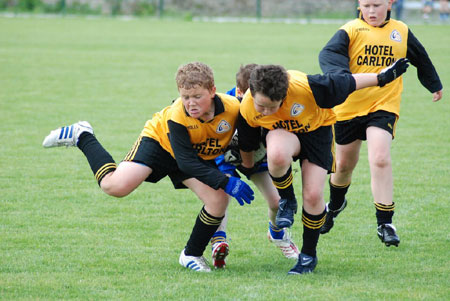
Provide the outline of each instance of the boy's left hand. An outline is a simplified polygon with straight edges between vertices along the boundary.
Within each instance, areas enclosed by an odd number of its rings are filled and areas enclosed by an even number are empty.
[[[443,94],[442,90],[438,91],[433,93],[433,102],[436,102],[440,100],[441,99]]]
[[[218,156],[215,160],[217,166],[220,171],[225,174],[234,175],[235,173],[236,166],[233,165],[225,161],[224,155],[220,155],[222,156]]]
[[[382,70],[377,76],[378,82],[378,86],[382,87],[389,83],[393,81],[404,73],[405,73],[407,69],[409,66],[409,60],[406,58],[400,58],[392,65]]]

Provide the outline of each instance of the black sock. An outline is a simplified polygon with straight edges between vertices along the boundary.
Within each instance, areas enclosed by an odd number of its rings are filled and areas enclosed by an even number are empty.
[[[333,184],[330,179],[329,183],[330,191],[330,201],[328,205],[329,210],[337,210],[341,208],[345,200],[345,196],[347,192],[350,185],[350,183],[346,185],[341,186]]]
[[[185,250],[185,255],[192,256],[202,256],[205,249],[213,235],[216,231],[220,225],[222,220],[225,217],[215,217],[206,212],[205,208],[203,207],[198,215],[194,226],[189,239],[186,245]]]
[[[286,174],[281,177],[277,178],[271,175],[272,180],[274,185],[277,189],[281,198],[291,200],[295,198],[295,196],[293,184],[293,178],[292,169],[290,166]]]
[[[326,211],[318,215],[312,215],[308,213],[303,209],[302,215],[303,229],[303,244],[301,252],[307,255],[315,257],[316,255],[316,249],[318,242],[320,233],[320,229],[325,221]]]
[[[379,203],[375,203],[377,223],[379,225],[384,224],[388,224],[392,223],[392,218],[394,214],[395,207],[395,203],[394,202],[390,205],[386,205]]]
[[[116,170],[117,166],[112,157],[102,146],[93,134],[87,132],[83,132],[80,136],[77,145],[80,150],[84,153],[95,176],[99,185],[104,176],[112,171]]]

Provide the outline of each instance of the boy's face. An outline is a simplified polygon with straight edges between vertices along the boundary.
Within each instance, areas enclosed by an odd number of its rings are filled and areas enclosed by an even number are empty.
[[[243,90],[242,92],[240,88],[236,87],[236,97],[240,98],[244,98],[243,97],[245,93],[245,90],[243,93]]]
[[[375,27],[383,24],[386,19],[387,15],[387,11],[391,9],[392,4],[392,0],[359,0],[359,3],[362,15],[365,21],[370,25]]]
[[[257,92],[256,92],[254,96],[254,106],[256,111],[261,114],[265,116],[271,115],[276,113],[279,109],[282,103],[282,100],[278,101],[273,101],[268,97],[261,93]]]
[[[216,90],[216,87],[214,87],[210,90],[200,86],[195,86],[194,88],[188,89],[183,88],[179,88],[179,93],[182,100],[184,106],[189,115],[194,118],[200,119],[206,121],[210,120],[214,114],[214,106],[212,105]]]

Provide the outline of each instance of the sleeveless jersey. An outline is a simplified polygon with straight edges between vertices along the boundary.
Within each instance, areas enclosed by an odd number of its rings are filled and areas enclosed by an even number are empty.
[[[379,73],[385,68],[393,64],[397,59],[406,57],[407,52],[408,30],[407,25],[402,22],[392,19],[381,27],[374,27],[368,24],[363,19],[354,19],[340,28],[345,30],[349,38],[348,55],[350,60],[349,65],[351,73]],[[376,86],[363,89],[353,92],[343,104],[339,105],[334,108],[338,121],[348,120],[358,116],[364,116],[372,112],[383,110],[394,113],[398,116],[400,109],[401,93],[403,89],[403,81],[401,77],[381,88]]]

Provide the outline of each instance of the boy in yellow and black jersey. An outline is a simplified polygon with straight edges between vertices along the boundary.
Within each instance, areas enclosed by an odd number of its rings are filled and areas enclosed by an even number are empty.
[[[210,268],[203,256],[204,251],[212,236],[220,225],[228,205],[230,195],[236,198],[240,204],[249,203],[253,200],[253,192],[247,184],[236,177],[228,177],[219,171],[213,159],[223,154],[235,131],[240,104],[236,98],[223,94],[216,94],[213,73],[210,67],[202,63],[195,62],[180,66],[177,72],[176,80],[180,97],[170,106],[157,113],[146,124],[144,129],[135,144],[122,162],[117,166],[110,154],[106,151],[93,134],[93,130],[88,122],[81,122],[54,130],[45,139],[43,143],[44,147],[69,146],[77,146],[85,155],[102,190],[109,195],[119,197],[127,196],[144,181],[155,183],[168,175],[177,189],[187,187],[193,191],[204,204],[197,218],[190,237],[179,258],[179,262],[182,266],[198,271],[209,272]],[[224,258],[228,253],[228,244],[219,244],[213,254],[213,262],[222,263],[215,268],[223,268],[225,264]]]
[[[378,235],[384,244],[398,246],[400,240],[392,223],[395,205],[393,201],[393,185],[390,149],[400,111],[401,94],[403,89],[403,80],[401,78],[383,87],[372,87],[352,93],[344,103],[335,107],[337,122],[335,126],[337,170],[330,178],[330,201],[327,205],[328,214],[324,225],[321,230],[322,234],[327,233],[333,227],[335,218],[347,205],[346,194],[350,185],[352,173],[358,162],[360,148],[363,140],[368,140],[368,147],[372,192],[374,199],[378,228]],[[416,67],[419,80],[433,95],[433,102],[442,98],[442,85],[438,75],[425,49],[405,23],[390,18],[391,0],[360,0],[360,17],[343,25],[320,52],[319,59],[322,71],[327,74],[346,74],[364,72],[379,72],[404,56]]]
[[[268,169],[273,182],[281,197],[275,223],[281,228],[289,227],[293,224],[297,206],[293,185],[292,162],[299,159],[302,171],[302,185],[303,207],[302,213],[303,231],[303,245],[296,264],[288,274],[300,274],[312,272],[317,264],[316,249],[319,237],[319,231],[325,220],[326,213],[323,198],[323,191],[327,174],[334,170],[333,138],[332,125],[335,121],[335,115],[331,108],[342,103],[353,91],[375,85],[383,85],[392,81],[399,75],[406,71],[408,64],[407,60],[400,60],[395,64],[379,74],[351,74],[347,73],[323,75],[307,75],[298,71],[287,71],[280,65],[260,65],[252,71],[249,82],[250,86],[241,103],[238,125],[238,136],[243,168],[252,169],[255,163],[253,152],[258,149],[261,141],[266,145]]]

